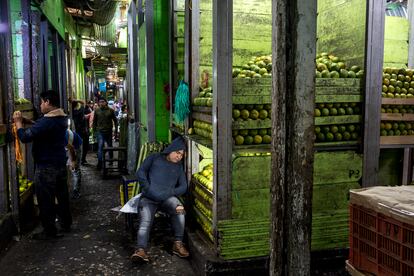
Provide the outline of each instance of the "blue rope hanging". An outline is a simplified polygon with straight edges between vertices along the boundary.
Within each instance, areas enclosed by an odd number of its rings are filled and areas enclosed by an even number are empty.
[[[189,89],[187,84],[182,80],[181,80],[178,87],[175,98],[175,103],[174,112],[175,120],[179,123],[183,122],[188,116],[190,112]]]

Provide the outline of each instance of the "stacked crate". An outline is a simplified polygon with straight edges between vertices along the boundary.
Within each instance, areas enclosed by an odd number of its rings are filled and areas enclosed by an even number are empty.
[[[410,69],[384,68],[383,77],[381,115],[380,136],[380,145],[402,145],[413,144],[414,130],[414,70]]]
[[[270,97],[271,89],[271,78],[243,79],[233,78],[233,122],[232,126],[233,140],[234,145],[238,148],[242,148],[260,145],[270,144],[271,140],[270,132],[271,124],[270,112],[271,106],[271,101]],[[194,120],[193,129],[195,134],[212,141],[212,97],[214,92],[209,88],[205,88],[193,102],[193,111],[192,116]]]
[[[362,155],[357,152],[358,146],[361,142],[363,98],[361,80],[360,78],[316,78],[315,85],[315,151],[312,214],[312,250],[329,250],[348,247],[348,194],[349,190],[360,187],[359,182],[362,176]]]
[[[269,115],[271,106],[270,102],[271,78],[244,79],[233,78],[233,124],[232,124],[234,151],[232,162],[232,179],[231,192],[232,210],[230,219],[223,221],[218,221],[217,229],[218,241],[218,252],[223,259],[235,259],[268,255],[269,218],[270,153],[269,149],[271,120]],[[213,240],[212,221],[213,216],[212,209],[213,196],[212,183],[204,178],[209,176],[204,169],[193,175],[193,195],[194,199],[193,206],[196,220],[207,237]],[[212,134],[212,102],[211,98],[214,91],[206,87],[193,102],[193,124],[194,138],[199,140],[208,141],[207,145],[211,146]]]
[[[350,249],[349,262],[355,269],[377,275],[414,275],[414,190],[414,186],[401,186],[397,187],[375,187],[351,191],[350,204],[350,232],[349,236],[350,244]]]

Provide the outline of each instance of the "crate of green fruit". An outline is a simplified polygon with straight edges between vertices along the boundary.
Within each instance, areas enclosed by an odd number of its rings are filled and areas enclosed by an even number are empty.
[[[380,126],[380,145],[414,145],[414,121],[381,121]]]
[[[361,128],[359,124],[334,124],[332,125],[327,125],[315,126],[315,137],[316,141],[315,146],[331,146],[352,145],[356,145],[360,143],[361,137]]]

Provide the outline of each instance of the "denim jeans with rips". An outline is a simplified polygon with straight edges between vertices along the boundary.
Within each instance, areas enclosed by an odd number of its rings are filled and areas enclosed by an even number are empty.
[[[182,241],[184,236],[185,218],[185,213],[180,213],[178,214],[176,210],[177,206],[181,206],[183,204],[177,198],[173,196],[161,202],[157,202],[147,198],[141,196],[140,202],[138,207],[139,223],[139,227],[137,233],[137,248],[148,249],[148,244],[149,238],[152,225],[156,211],[159,209],[165,212],[170,216],[172,227],[173,228],[175,241]]]

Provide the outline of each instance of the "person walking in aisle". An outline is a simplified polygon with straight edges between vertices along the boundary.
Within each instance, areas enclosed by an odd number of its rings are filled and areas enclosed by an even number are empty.
[[[93,117],[93,131],[97,134],[98,148],[98,160],[97,169],[101,171],[103,159],[103,148],[105,143],[110,147],[112,147],[112,130],[115,125],[115,136],[117,131],[117,120],[113,109],[109,108],[106,99],[102,98],[99,101],[99,108],[95,110]],[[112,151],[110,154],[112,160]]]
[[[62,229],[66,231],[70,230],[72,222],[72,218],[70,210],[68,189],[67,184],[67,177],[65,143],[65,137],[68,124],[68,117],[60,107],[59,95],[56,91],[50,90],[40,93],[41,103],[40,108],[43,116],[37,120],[32,127],[27,128],[23,128],[23,118],[21,112],[17,111],[12,115],[17,128],[17,134],[21,142],[26,143],[33,142],[33,157],[35,166],[34,185],[40,211],[39,215],[43,227],[43,231],[33,235],[34,239],[46,240],[64,236],[58,232],[55,224],[56,216],[59,217]],[[56,197],[58,204],[54,205]]]

